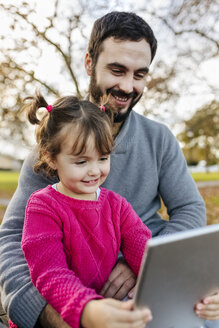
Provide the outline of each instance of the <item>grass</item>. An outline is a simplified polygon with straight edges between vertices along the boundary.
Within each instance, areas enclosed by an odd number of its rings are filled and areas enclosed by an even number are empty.
[[[208,224],[219,223],[219,186],[213,187],[206,187],[198,188],[206,204],[207,212]],[[6,198],[10,199],[15,191],[17,185],[19,174],[18,172],[0,171],[0,198]],[[211,172],[207,173],[192,173],[192,176],[196,182],[199,181],[204,181],[219,180],[219,172]],[[0,223],[4,213],[7,207],[0,204]],[[162,207],[160,212],[163,218],[168,218],[165,208],[162,203]]]
[[[7,193],[13,193],[15,190],[17,186],[19,176],[19,172],[4,171],[0,171],[0,192]]]
[[[211,197],[212,204],[217,205],[215,206],[219,206],[219,197],[218,196],[215,196]]]
[[[206,207],[207,223],[209,225],[219,223],[219,186],[208,186],[204,187],[199,187],[199,191],[201,195],[205,202]],[[169,217],[167,213],[166,208],[162,202],[160,211],[159,212],[163,219],[168,220]]]
[[[11,198],[17,186],[19,176],[19,172],[5,171],[0,171],[0,198],[4,198],[9,199]],[[0,205],[0,224],[6,209],[6,206],[1,204]]]
[[[4,171],[0,171],[0,192],[9,193],[13,193],[16,188],[18,181],[19,176],[19,172]],[[197,181],[204,181],[219,180],[219,172],[211,172],[207,173],[193,173],[191,174],[194,180]]]
[[[210,181],[219,180],[219,171],[217,172],[211,172],[193,173],[191,174],[194,180],[197,181]]]

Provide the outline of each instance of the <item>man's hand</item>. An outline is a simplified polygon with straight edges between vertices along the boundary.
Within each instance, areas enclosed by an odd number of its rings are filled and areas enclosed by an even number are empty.
[[[51,305],[47,304],[44,309],[43,309],[35,326],[35,328],[39,327],[52,328],[70,328],[70,326],[65,322],[63,320],[59,314],[55,311]]]
[[[120,300],[121,300],[126,296],[127,296],[130,290],[135,286],[136,282],[136,277],[127,264],[124,259],[119,259],[116,265],[113,269],[111,273],[100,294],[106,298],[114,298]]]

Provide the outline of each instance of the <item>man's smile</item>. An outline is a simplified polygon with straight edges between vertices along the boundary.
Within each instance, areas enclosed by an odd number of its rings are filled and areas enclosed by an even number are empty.
[[[113,98],[116,105],[124,107],[125,106],[130,105],[131,102],[135,96],[137,96],[138,95],[134,92],[128,93],[130,94],[125,94],[125,93],[119,90],[109,89],[107,93],[110,94],[112,98]]]

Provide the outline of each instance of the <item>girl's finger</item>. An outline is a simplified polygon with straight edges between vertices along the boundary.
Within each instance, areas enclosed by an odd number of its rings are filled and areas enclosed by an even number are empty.
[[[145,323],[152,320],[152,315],[150,310],[149,309],[145,309],[143,310],[125,311],[121,313],[121,310],[119,314],[118,312],[118,317],[120,322],[128,322],[131,324],[135,323],[136,322],[141,322]]]
[[[202,302],[204,303],[202,304],[210,304],[212,303],[219,304],[219,293],[217,293],[211,296],[207,296],[209,297],[204,298]]]
[[[196,310],[201,311],[199,312],[210,311],[219,311],[219,304],[213,303],[212,303],[205,305],[206,304],[201,304],[196,306]]]
[[[215,311],[216,310],[205,310],[201,311],[196,311],[197,316],[204,319],[209,320],[215,320],[219,319],[219,310]]]

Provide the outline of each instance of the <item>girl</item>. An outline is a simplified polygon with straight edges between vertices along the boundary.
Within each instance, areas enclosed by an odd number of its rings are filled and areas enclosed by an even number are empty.
[[[103,299],[100,292],[117,260],[120,248],[133,273],[138,274],[146,242],[151,237],[151,233],[141,221],[127,201],[116,193],[99,187],[108,176],[110,168],[110,156],[113,146],[113,142],[111,121],[105,111],[105,106],[98,107],[88,101],[80,101],[75,97],[70,96],[61,98],[51,107],[39,93],[27,107],[29,122],[38,125],[36,135],[39,157],[34,169],[37,173],[42,171],[51,177],[57,175],[60,181],[32,194],[27,205],[22,241],[22,246],[30,271],[32,281],[42,295],[60,314],[64,320],[72,327],[77,327],[81,325],[88,328],[121,327],[143,327],[152,318],[149,309],[133,310],[133,301],[123,302],[111,299]],[[37,117],[38,109],[44,106],[47,111],[41,120]]]

